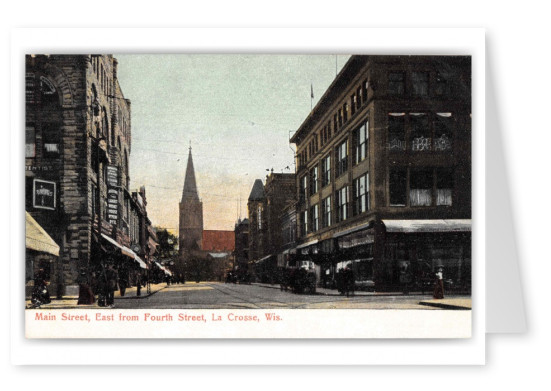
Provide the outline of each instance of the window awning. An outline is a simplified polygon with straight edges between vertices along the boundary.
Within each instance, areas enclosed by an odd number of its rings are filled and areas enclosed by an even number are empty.
[[[38,223],[34,219],[27,211],[26,213],[26,229],[25,234],[26,244],[26,248],[35,251],[47,253],[52,255],[59,256],[59,247],[56,243]]]
[[[421,233],[444,232],[471,232],[471,219],[445,219],[440,220],[382,220],[387,232],[410,233]]]
[[[338,232],[333,235],[333,238],[337,238],[351,233],[365,229],[368,229],[371,223],[366,223],[364,224],[358,225],[348,229]]]
[[[301,249],[308,246],[313,245],[318,243],[318,240],[316,239],[299,245],[295,248],[297,249]]]
[[[220,253],[212,252],[207,254],[214,258],[224,258],[228,256],[230,254],[228,253]]]
[[[282,254],[286,255],[287,254],[296,254],[296,247],[292,247],[294,248],[290,248],[283,251]]]
[[[104,234],[101,234],[102,238],[104,239],[114,246],[120,249],[122,254],[127,256],[133,259],[138,263],[141,268],[146,269],[147,269],[147,266],[145,262],[133,251],[127,247],[122,245],[117,242],[112,238]]]
[[[101,236],[101,237],[107,241],[111,244],[118,248],[122,251],[124,246],[123,246],[116,241],[112,238],[102,233]],[[128,255],[127,253],[126,255]]]
[[[172,276],[172,273],[158,262],[157,261],[153,262],[158,266],[158,268],[166,274],[170,276]]]
[[[271,256],[272,258],[272,254],[271,254],[269,255],[268,255],[260,259],[258,262],[262,262],[270,258]]]
[[[133,259],[138,263],[141,268],[146,269],[147,269],[147,266],[145,262],[135,253],[130,249],[124,246],[122,246],[122,252],[123,254],[128,256]]]

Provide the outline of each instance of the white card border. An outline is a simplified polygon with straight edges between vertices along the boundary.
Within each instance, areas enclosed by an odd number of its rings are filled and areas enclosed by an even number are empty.
[[[235,365],[266,364],[270,365],[323,364],[437,364],[483,364],[485,360],[485,207],[485,138],[484,134],[485,72],[484,29],[206,29],[32,29],[12,29],[11,54],[11,143],[10,224],[11,230],[10,263],[11,359],[14,364],[141,364],[156,365],[179,364],[202,365],[230,364]],[[23,198],[21,194],[23,175],[21,136],[13,132],[25,123],[22,105],[23,78],[23,54],[32,52],[46,53],[50,50],[60,53],[111,52],[169,53],[174,52],[324,53],[431,54],[471,54],[473,58],[473,261],[473,337],[468,340],[281,340],[235,340],[97,341],[26,340],[23,335],[24,323],[21,287],[16,281],[23,281],[22,268],[15,261],[24,259],[23,234]],[[115,352],[123,346],[126,351],[123,359]],[[231,357],[223,353],[231,348]],[[45,348],[49,349],[47,357],[43,354]],[[307,348],[308,355],[301,354]],[[332,354],[324,354],[328,348]]]

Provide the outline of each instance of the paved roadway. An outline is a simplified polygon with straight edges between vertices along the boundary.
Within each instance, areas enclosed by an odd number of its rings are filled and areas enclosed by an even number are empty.
[[[213,282],[189,282],[183,285],[179,284],[169,286],[146,298],[138,298],[128,297],[115,299],[115,308],[120,309],[256,309],[294,308],[301,309],[324,309],[343,308],[366,309],[405,309],[438,310],[438,308],[419,305],[419,301],[429,299],[430,295],[359,295],[349,298],[335,294],[329,295],[317,294],[313,295],[305,294],[298,295],[288,291],[281,291],[278,286],[228,284]]]

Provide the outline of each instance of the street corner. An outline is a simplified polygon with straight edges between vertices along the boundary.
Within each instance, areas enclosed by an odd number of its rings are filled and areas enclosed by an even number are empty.
[[[419,302],[420,305],[445,309],[456,310],[472,310],[472,298],[452,298],[446,299],[437,299],[423,300]]]

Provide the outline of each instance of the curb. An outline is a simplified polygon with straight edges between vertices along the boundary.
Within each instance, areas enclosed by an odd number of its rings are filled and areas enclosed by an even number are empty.
[[[473,310],[471,309],[473,308],[464,306],[445,303],[431,302],[422,301],[417,304],[422,305],[436,307],[444,309],[455,310]]]
[[[166,289],[167,288],[166,286],[151,292],[151,293],[139,296],[127,296],[129,295],[121,296],[115,296],[116,301],[117,300],[123,299],[141,299],[149,297],[153,295],[162,290]]]

